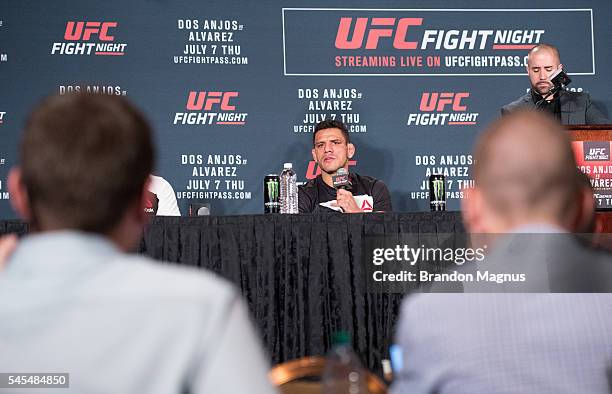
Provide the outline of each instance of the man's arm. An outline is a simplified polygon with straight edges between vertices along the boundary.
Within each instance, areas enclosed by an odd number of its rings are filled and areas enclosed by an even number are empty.
[[[585,118],[586,124],[609,124],[610,122],[600,111],[592,102],[590,98],[590,95],[586,94],[585,113]]]
[[[314,204],[312,200],[310,195],[307,193],[305,184],[298,187],[298,212],[301,214],[307,213],[311,213],[314,209]]]
[[[373,211],[382,212],[392,212],[392,206],[390,194],[388,189],[385,183],[377,179],[372,187],[372,195],[374,204]]]

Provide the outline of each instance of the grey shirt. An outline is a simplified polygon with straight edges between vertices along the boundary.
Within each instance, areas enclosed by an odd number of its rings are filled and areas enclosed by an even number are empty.
[[[526,293],[418,294],[408,297],[402,306],[396,338],[404,353],[404,367],[396,376],[391,393],[488,393],[606,393],[612,368],[612,313],[611,260],[608,254],[584,248],[568,234],[554,233],[559,230],[535,224],[518,229],[524,234],[512,234],[497,242],[493,251],[484,261],[481,268],[497,272],[515,269],[535,275],[534,281],[507,287],[505,291],[543,291],[549,283],[551,291],[602,291],[607,293]],[[503,287],[496,286],[497,291],[504,291]],[[486,290],[479,287],[470,291]]]
[[[70,389],[60,392],[90,393],[274,393],[266,377],[268,366],[240,296],[230,284],[210,273],[177,267],[166,266],[141,256],[124,254],[104,237],[68,231],[29,236],[23,240],[0,276],[0,372],[66,372],[70,374]]]

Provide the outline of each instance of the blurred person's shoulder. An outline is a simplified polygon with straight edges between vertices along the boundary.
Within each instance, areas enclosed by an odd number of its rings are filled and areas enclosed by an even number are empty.
[[[151,299],[182,302],[191,301],[195,302],[202,301],[208,302],[213,299],[217,302],[233,299],[238,295],[235,288],[230,282],[210,271],[193,267],[182,266],[171,263],[154,260],[145,256],[121,254],[117,258],[113,267],[109,268],[107,280],[111,281],[116,284],[109,288],[99,287],[98,291],[110,294],[124,295],[128,297],[144,297]]]
[[[197,302],[213,299],[220,301],[237,297],[237,292],[229,282],[204,269],[190,267],[154,260],[143,255],[125,253],[120,250],[107,238],[99,235],[69,231],[31,235],[21,241],[9,264],[6,277],[18,290],[26,293],[32,280],[47,284],[50,298],[59,293],[78,293],[81,300],[115,302],[119,304],[125,300],[134,306],[140,303],[146,304],[151,301]]]

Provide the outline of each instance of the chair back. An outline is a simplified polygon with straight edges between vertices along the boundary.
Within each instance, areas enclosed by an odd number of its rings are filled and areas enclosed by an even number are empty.
[[[276,365],[269,371],[269,377],[272,383],[278,388],[280,393],[285,394],[320,394],[322,386],[321,377],[323,373],[326,361],[324,357],[313,356],[311,357],[305,357]],[[387,394],[387,388],[383,381],[370,371],[364,370],[366,374],[366,384],[370,394]]]

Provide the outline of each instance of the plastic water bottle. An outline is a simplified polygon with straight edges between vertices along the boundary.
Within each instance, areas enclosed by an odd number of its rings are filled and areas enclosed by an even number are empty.
[[[357,356],[352,350],[350,346],[350,335],[346,332],[339,332],[334,335],[332,348],[328,354],[322,377],[322,394],[364,394],[368,393],[366,381],[366,374]]]
[[[297,176],[292,167],[292,163],[284,163],[284,168],[280,176],[280,205],[281,203],[280,212],[282,214],[295,214],[299,213],[298,208],[298,197]]]

